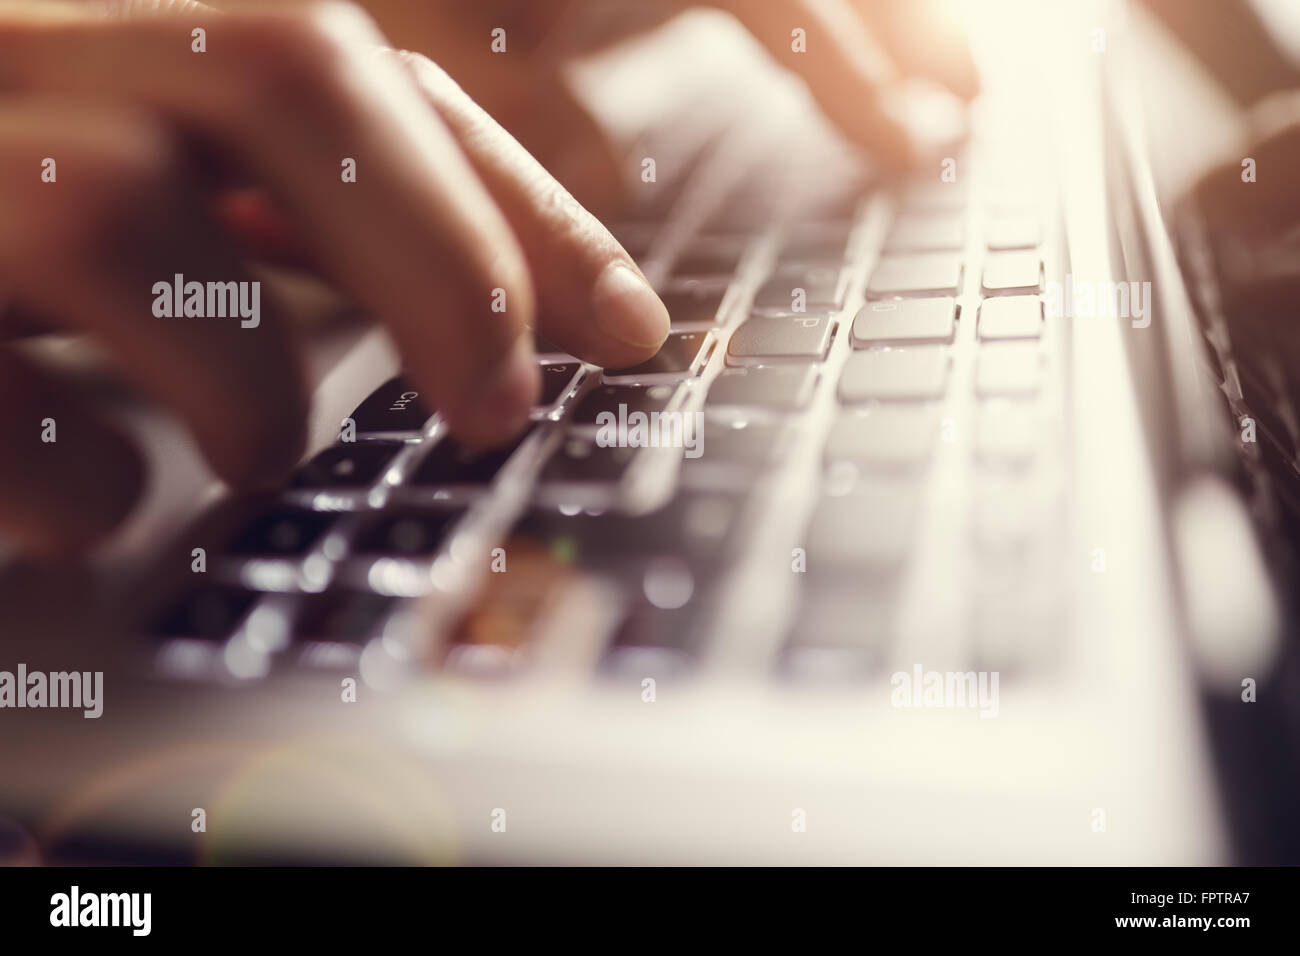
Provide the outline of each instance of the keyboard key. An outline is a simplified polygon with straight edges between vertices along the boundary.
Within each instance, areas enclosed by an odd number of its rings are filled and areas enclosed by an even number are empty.
[[[363,520],[356,537],[352,553],[362,555],[381,555],[411,558],[431,556],[441,545],[451,527],[465,512],[459,508],[440,511],[411,509],[385,512],[368,516]]]
[[[811,399],[816,379],[816,369],[810,365],[795,366],[774,366],[726,370],[714,380],[706,399],[708,406],[729,406],[794,411],[804,409]]]
[[[934,447],[938,417],[934,408],[914,405],[875,406],[865,411],[846,411],[837,417],[828,436],[825,453],[828,462],[842,461],[859,462],[889,468],[909,468],[923,463]]]
[[[398,376],[378,388],[353,411],[350,417],[355,423],[356,434],[361,435],[375,433],[419,431],[432,415],[420,400],[420,392]]]
[[[695,459],[686,459],[685,463],[688,467],[694,463],[739,465],[753,467],[765,466],[772,463],[781,447],[786,430],[784,426],[753,423],[744,423],[739,427],[735,425],[709,424],[705,426],[700,447],[701,454]]]
[[[715,325],[719,318],[719,310],[727,287],[698,284],[683,289],[660,292],[660,296],[669,313],[672,328],[693,325]]]
[[[990,250],[999,251],[1036,248],[1041,240],[1041,226],[1036,218],[1025,216],[1000,216],[990,219],[986,224],[985,233],[987,246]]]
[[[903,350],[864,351],[851,353],[842,372],[838,393],[842,403],[851,404],[875,399],[888,400],[917,400],[940,398],[945,390],[950,364],[947,350],[940,348],[918,348]]]
[[[514,534],[540,544],[566,562],[580,566],[602,568],[616,562],[640,562],[649,554],[678,554],[698,563],[714,562],[731,537],[743,499],[731,494],[679,493],[667,506],[648,514],[630,515],[615,510],[593,515],[583,512],[567,515],[557,510],[535,509],[522,517]]]
[[[955,295],[961,283],[962,263],[960,255],[949,253],[920,253],[909,255],[887,256],[879,261],[868,286],[868,295],[875,297],[899,295]]]
[[[897,568],[909,553],[914,537],[916,509],[915,493],[908,487],[872,486],[841,497],[824,497],[814,512],[805,539],[809,573],[841,573],[855,569],[885,571]]]
[[[639,411],[647,413],[662,411],[672,398],[675,390],[674,386],[667,385],[638,386],[634,385],[602,385],[585,394],[573,413],[572,423],[576,425],[595,425],[600,412],[608,411],[618,415],[620,406],[625,406],[628,413]]]
[[[1020,403],[1008,402],[984,403],[977,420],[975,450],[977,458],[984,464],[1017,466],[1028,463],[1034,456],[1037,450],[1038,430],[1032,410]]]
[[[940,297],[867,302],[859,311],[852,326],[852,339],[855,349],[880,344],[917,343],[950,343],[954,338],[956,306],[953,297]]]
[[[580,363],[562,363],[558,364],[545,364],[540,367],[541,375],[541,391],[535,407],[539,411],[553,409],[569,391],[577,378],[581,368]]]
[[[728,350],[730,357],[740,360],[751,359],[804,359],[818,361],[824,358],[831,340],[832,319],[828,316],[789,317],[785,316],[751,316],[732,334]]]
[[[364,488],[376,483],[405,445],[399,442],[356,442],[339,444],[323,451],[296,472],[292,480],[293,487],[332,488]]]
[[[960,251],[964,244],[964,229],[961,217],[942,215],[905,215],[896,222],[886,241],[886,249],[891,252],[925,252]]]
[[[361,644],[378,635],[384,622],[397,605],[396,598],[365,592],[341,590],[309,595],[305,598],[294,629],[294,638],[298,641],[308,641]]]
[[[258,557],[297,557],[306,554],[324,534],[334,520],[334,516],[329,513],[286,507],[264,512],[258,515],[235,537],[229,550],[231,554]]]
[[[999,293],[1011,291],[1042,291],[1042,260],[1036,251],[990,253],[985,265],[983,276],[983,290],[988,293]]]
[[[852,229],[852,223],[828,223],[794,228],[787,234],[780,249],[779,258],[781,262],[792,264],[816,264],[835,265],[845,261]]]
[[[1043,318],[1043,303],[1037,296],[1008,296],[985,299],[981,304],[979,314],[979,337],[983,340],[1038,338],[1042,334]]]
[[[754,310],[789,313],[832,311],[838,308],[843,301],[839,286],[840,267],[836,266],[780,270],[759,289],[754,300]]]
[[[701,278],[730,278],[736,271],[746,247],[745,242],[732,239],[697,239],[685,249],[674,264],[673,276],[678,279]]]
[[[423,460],[410,480],[411,485],[421,487],[460,485],[480,486],[489,484],[528,436],[524,434],[509,445],[501,448],[483,450],[467,448],[451,437],[444,437]]]
[[[152,630],[157,635],[163,637],[188,637],[212,640],[219,640],[229,636],[242,621],[259,596],[256,592],[233,586],[205,584],[187,593],[164,613]]]
[[[1037,345],[1029,343],[1001,343],[988,345],[979,351],[977,360],[976,389],[979,395],[984,396],[1032,394],[1040,388],[1042,376],[1042,359]]]
[[[621,479],[628,466],[639,451],[637,447],[602,446],[594,442],[579,438],[573,438],[566,442],[549,460],[541,473],[540,481],[547,483],[615,482]]]
[[[693,371],[707,337],[707,333],[701,332],[671,332],[658,352],[648,360],[634,367],[604,371],[603,378],[606,382],[618,382],[653,381],[682,376]]]

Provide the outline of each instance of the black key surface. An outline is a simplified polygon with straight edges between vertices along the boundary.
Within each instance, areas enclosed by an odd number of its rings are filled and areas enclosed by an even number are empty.
[[[822,226],[811,226],[792,229],[784,239],[779,256],[781,262],[810,264],[819,263],[837,266],[845,260],[852,228],[851,223],[838,223]]]
[[[353,550],[355,554],[409,557],[425,557],[433,554],[441,545],[451,527],[464,513],[463,509],[437,510],[411,510],[387,511],[368,517],[359,528]]]
[[[420,393],[401,377],[397,377],[379,387],[353,411],[351,417],[354,421],[357,434],[409,431],[420,430],[432,415],[420,400]]]
[[[540,477],[541,482],[575,482],[616,481],[620,479],[639,449],[634,447],[604,446],[584,439],[574,438],[567,442],[553,455],[544,468]]]
[[[640,386],[628,385],[601,385],[585,395],[574,410],[573,425],[597,425],[597,416],[604,411],[613,412],[617,417],[620,405],[625,405],[628,412],[639,411],[647,413],[663,410],[673,395],[674,387],[669,385]]]
[[[229,636],[244,618],[259,595],[255,592],[235,586],[215,584],[206,584],[187,593],[161,616],[152,631],[160,637],[186,637],[218,640]]]
[[[580,363],[561,363],[559,364],[545,364],[541,366],[541,391],[537,404],[538,408],[548,408],[555,405],[571,386],[581,367]]]
[[[306,554],[326,532],[334,519],[333,514],[283,506],[263,512],[252,519],[234,539],[229,549],[230,554],[254,557],[297,557]]]
[[[672,326],[696,323],[703,324],[715,324],[718,319],[718,311],[725,293],[725,287],[699,285],[680,290],[661,292],[660,296],[669,313]]]
[[[754,300],[754,309],[786,312],[832,310],[838,307],[842,300],[839,290],[840,266],[780,269],[759,289]]]
[[[467,448],[451,437],[444,437],[421,463],[409,482],[415,486],[488,485],[526,438],[526,433],[509,445],[501,448],[483,450]]]
[[[397,602],[395,598],[366,592],[341,590],[309,595],[305,598],[294,628],[294,639],[299,640],[360,644],[375,636]]]
[[[717,241],[699,240],[689,246],[679,257],[674,264],[673,273],[674,277],[684,279],[695,277],[729,277],[735,273],[745,248],[743,243],[728,239]]]
[[[637,562],[650,554],[676,554],[702,563],[715,560],[735,529],[737,515],[743,499],[723,494],[695,495],[680,494],[659,511],[641,515],[629,515],[617,512],[565,514],[557,510],[537,509],[522,517],[514,533],[537,542],[568,561],[583,566],[603,566],[617,562]]]
[[[706,332],[676,332],[669,335],[660,349],[653,357],[636,366],[620,369],[607,369],[603,374],[604,378],[634,377],[658,375],[684,374],[691,371],[706,339]]]
[[[295,487],[348,488],[368,487],[379,478],[404,446],[401,442],[348,442],[324,450],[296,472],[291,483]]]

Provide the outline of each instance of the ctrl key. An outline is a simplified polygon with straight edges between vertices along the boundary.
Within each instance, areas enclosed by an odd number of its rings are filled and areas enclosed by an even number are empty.
[[[421,400],[420,392],[399,376],[390,380],[378,388],[355,409],[350,417],[354,423],[357,435],[380,433],[419,431],[432,415]]]

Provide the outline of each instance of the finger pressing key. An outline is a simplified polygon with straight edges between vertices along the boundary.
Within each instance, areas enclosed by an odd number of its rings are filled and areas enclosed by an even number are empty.
[[[512,136],[472,101],[446,73],[425,57],[405,52],[402,57],[460,142],[471,162],[514,229],[530,268],[538,298],[538,326],[542,334],[571,353],[601,366],[632,365],[650,356],[663,342],[669,330],[668,312],[628,254],[598,220],[584,209]]]
[[[19,12],[0,12],[0,89],[40,89],[105,99],[117,98],[155,110],[261,184],[299,226],[323,272],[391,329],[411,376],[431,397],[455,434],[473,444],[502,442],[526,421],[538,381],[523,331],[534,322],[534,295],[526,262],[508,224],[443,123],[396,61],[379,53],[384,40],[364,15],[348,5],[326,5],[222,15],[202,10],[108,22],[93,17],[27,18]],[[193,52],[191,31],[205,29],[205,52]],[[356,175],[340,175],[345,163]]]

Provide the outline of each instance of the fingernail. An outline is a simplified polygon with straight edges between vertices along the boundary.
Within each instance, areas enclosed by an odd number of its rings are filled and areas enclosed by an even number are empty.
[[[538,393],[540,378],[529,337],[525,335],[516,340],[509,353],[487,378],[480,394],[480,401],[469,410],[483,432],[503,440],[516,434],[524,425]]]
[[[669,318],[667,309],[645,280],[624,262],[616,260],[606,267],[595,283],[591,300],[597,326],[607,335],[625,344],[640,349],[656,349],[664,342],[669,330]]]

